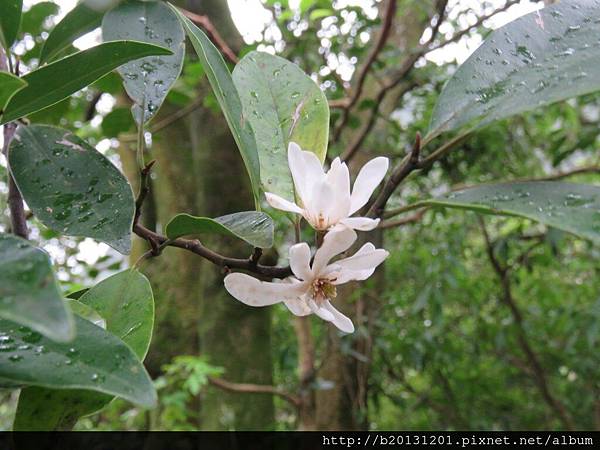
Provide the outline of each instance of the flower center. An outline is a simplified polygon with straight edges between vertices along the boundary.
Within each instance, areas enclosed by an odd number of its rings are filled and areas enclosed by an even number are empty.
[[[335,298],[337,295],[336,287],[331,282],[331,280],[322,278],[313,281],[311,289],[311,296],[317,303],[321,303],[326,300]]]

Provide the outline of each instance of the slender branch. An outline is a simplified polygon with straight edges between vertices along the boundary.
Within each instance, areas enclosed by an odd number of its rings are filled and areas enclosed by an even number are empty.
[[[97,91],[94,95],[87,107],[84,116],[84,121],[89,121],[93,119],[96,112],[96,107],[103,93],[102,91]]]
[[[8,182],[8,203],[11,221],[11,229],[12,233],[25,239],[28,239],[28,231],[26,218],[26,214],[24,208],[23,199],[11,173],[9,167]],[[4,124],[4,137],[3,152],[8,160],[8,150],[17,128],[17,124],[14,122]]]
[[[496,257],[493,244],[488,233],[482,218],[479,217],[480,225],[484,239],[489,260],[500,282],[502,293],[501,300],[509,309],[513,318],[517,333],[517,338],[519,345],[525,356],[533,374],[533,377],[544,400],[560,419],[564,426],[570,430],[574,430],[574,425],[564,405],[552,394],[546,374],[541,364],[537,355],[529,342],[525,329],[523,316],[513,296],[510,279],[510,267],[504,266]]]
[[[559,172],[545,176],[534,178],[523,178],[512,180],[513,181],[525,182],[528,181],[553,181],[562,179],[577,175],[591,173],[600,173],[600,166],[596,165],[591,166],[584,166],[567,171]]]
[[[182,8],[179,9],[185,16],[205,30],[211,40],[220,51],[231,63],[236,64],[239,60],[235,53],[221,36],[216,29],[209,18],[206,16],[197,14]]]
[[[383,22],[379,36],[375,45],[371,50],[365,63],[359,73],[353,95],[348,99],[344,106],[344,111],[338,126],[337,126],[332,139],[332,143],[339,141],[341,134],[349,119],[350,111],[357,102],[362,94],[363,88],[367,77],[385,44],[389,37],[392,27],[393,20],[396,12],[397,0],[388,0],[386,9],[383,15]]]
[[[412,215],[402,218],[394,220],[387,220],[383,222],[379,225],[379,228],[384,229],[392,228],[402,226],[413,223],[418,222],[423,218],[428,209],[425,208]]]
[[[209,377],[208,380],[211,385],[218,387],[224,390],[241,393],[263,393],[278,396],[291,403],[293,406],[298,407],[300,403],[300,399],[296,396],[288,392],[274,386],[244,383],[235,383],[224,380],[221,378]]]

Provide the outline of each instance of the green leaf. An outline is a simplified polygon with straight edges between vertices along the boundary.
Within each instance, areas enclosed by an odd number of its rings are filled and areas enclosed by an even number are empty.
[[[58,283],[54,275],[50,258],[44,251],[32,245],[27,241],[12,235],[0,234],[0,317],[25,325],[57,341],[68,341],[73,338],[74,332],[71,314],[64,304]],[[3,345],[0,341],[0,352]]]
[[[18,33],[21,21],[22,0],[2,0],[0,7],[0,43],[8,53],[8,52]]]
[[[47,227],[67,235],[91,237],[105,242],[121,253],[128,254],[131,247],[131,231],[135,206],[132,190],[127,180],[109,160],[83,140],[64,129],[42,125],[20,126],[9,148],[9,166],[16,183],[25,200],[37,218]]]
[[[185,35],[181,25],[175,13],[164,2],[150,2],[134,0],[130,0],[107,13],[102,22],[102,32],[105,40],[131,39],[167,47],[172,51],[173,55],[148,57],[124,64],[118,70],[124,81],[125,88],[129,96],[134,102],[132,109],[133,115],[137,123],[141,122],[142,117],[146,123],[152,118],[159,109],[173,84],[181,72],[183,64]]]
[[[0,72],[0,119],[4,109],[10,100],[17,92],[25,87],[27,83],[21,79],[7,72]]]
[[[600,244],[600,187],[588,185],[559,182],[515,182],[478,186],[455,192],[446,197],[427,200],[419,204],[471,210],[482,213],[523,217],[566,231]]]
[[[270,248],[273,244],[274,223],[271,217],[261,212],[250,211],[246,212],[241,212],[215,218],[195,217],[188,214],[180,214],[174,217],[166,226],[166,234],[171,239],[187,235],[210,234],[217,234],[235,237],[241,239],[255,247],[264,248]]]
[[[130,41],[115,41],[102,44],[74,54],[37,69],[22,77],[29,85],[14,95],[9,103],[0,123],[12,121],[52,105],[80,90],[119,66],[126,62],[150,55],[162,55],[171,54],[170,50],[145,43]]]
[[[242,105],[239,94],[234,84],[230,73],[219,51],[202,31],[174,7],[169,5],[177,14],[181,23],[197,54],[208,78],[210,84],[225,116],[227,122],[240,151],[251,181],[255,202],[258,208],[260,199],[259,195],[260,189],[260,166],[255,137],[248,118],[243,114]]]
[[[147,279],[136,270],[128,270],[114,275],[99,283],[80,297],[79,301],[69,301],[74,311],[88,320],[93,319],[94,313],[105,321],[107,331],[122,339],[136,354],[139,359],[143,360],[149,348],[154,320],[154,302],[151,287]],[[14,424],[14,431],[34,430],[43,431],[71,429],[79,418],[96,412],[108,404],[113,398],[112,396],[83,390],[60,390],[35,387],[29,387],[21,391]]]
[[[33,36],[39,36],[42,32],[44,23],[49,17],[57,15],[60,11],[60,7],[57,3],[49,1],[44,1],[33,4],[27,11],[23,12],[20,30],[21,35],[30,34]]]
[[[66,302],[69,307],[73,313],[106,330],[106,320],[102,317],[91,307],[82,303],[77,300],[71,299],[67,299]]]
[[[153,407],[156,402],[156,394],[151,380],[144,367],[132,350],[114,335],[80,317],[75,316],[75,321],[77,332],[75,339],[68,344],[52,341],[29,329],[5,320],[0,320],[0,335],[5,347],[0,356],[0,378],[24,385],[31,385],[57,389],[86,389],[117,396],[145,407]]]
[[[103,118],[101,125],[102,133],[107,137],[117,137],[122,133],[131,132],[135,131],[135,124],[128,108],[124,107],[119,107],[114,109]]]
[[[305,150],[314,152],[322,162],[325,159],[328,141],[329,123],[329,109],[327,99],[317,84],[296,65],[280,57],[261,52],[253,51],[245,56],[235,68],[233,72],[233,81],[239,93],[244,109],[244,114],[251,124],[255,134],[260,164],[260,172],[263,189],[268,192],[272,192],[290,200],[294,200],[294,189],[287,158],[287,148],[290,141],[296,142]]]
[[[558,3],[522,17],[491,33],[480,47],[458,69],[443,89],[433,113],[428,140],[445,131],[452,130],[473,122],[476,127],[545,105],[600,89],[600,48],[597,44],[597,37],[600,32],[600,21],[596,20],[600,12],[600,5],[594,0],[564,0]]]
[[[54,28],[50,33],[42,48],[40,58],[40,65],[53,59],[65,49],[72,45],[73,41],[99,27],[103,16],[103,12],[90,8],[85,2],[81,2],[66,15]]]

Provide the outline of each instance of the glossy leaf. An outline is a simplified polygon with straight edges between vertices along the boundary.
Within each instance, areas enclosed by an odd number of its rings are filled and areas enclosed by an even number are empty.
[[[499,184],[483,185],[455,192],[446,197],[427,200],[421,204],[426,205],[465,209],[488,214],[507,215],[523,217],[557,228],[591,240],[600,244],[600,187],[588,185],[560,182],[516,182]]]
[[[102,30],[104,40],[132,39],[169,48],[173,53],[172,55],[147,57],[124,64],[118,70],[124,81],[125,88],[129,96],[134,102],[132,109],[133,115],[137,123],[141,122],[142,116],[146,123],[153,117],[162,104],[171,87],[178,77],[183,66],[185,34],[179,21],[172,9],[162,2],[150,2],[135,0],[130,0],[113,9],[106,14],[102,22]]]
[[[219,51],[202,31],[174,7],[170,5],[177,14],[181,23],[197,54],[203,67],[216,98],[225,116],[227,122],[240,151],[251,181],[255,203],[259,206],[260,176],[260,166],[255,137],[248,118],[244,115],[239,94],[234,84],[230,73]]]
[[[9,73],[5,72],[0,72],[0,119],[2,116],[2,114],[6,106],[12,97],[17,92],[25,87],[27,83],[21,79]]]
[[[244,109],[244,115],[250,122],[255,134],[260,163],[260,172],[263,189],[268,192],[272,192],[290,200],[294,200],[294,189],[287,158],[287,148],[290,141],[296,142],[305,150],[314,152],[323,163],[327,152],[329,125],[329,109],[327,99],[317,84],[296,65],[283,58],[257,51],[248,54],[237,64],[233,72],[233,80],[239,93]]]
[[[94,323],[94,314],[104,320],[107,331],[122,339],[136,354],[139,359],[143,360],[149,348],[154,320],[154,303],[152,291],[148,280],[136,270],[128,270],[114,275],[99,283],[80,297],[78,302],[71,299],[70,303],[76,313]],[[29,387],[21,391],[14,424],[14,431],[34,430],[43,431],[70,429],[80,417],[94,413],[108,404],[113,398],[112,396],[83,390],[60,390],[37,387]]]
[[[76,39],[92,31],[100,26],[104,12],[90,8],[85,1],[75,6],[53,29],[48,36],[42,48],[40,56],[40,65],[52,60],[64,50],[70,46]]]
[[[74,330],[71,314],[64,304],[58,283],[54,275],[50,258],[44,251],[32,245],[27,241],[12,235],[0,234],[0,317],[25,325],[57,341],[68,341],[74,337]],[[0,353],[4,343],[0,340]]]
[[[8,51],[15,39],[18,33],[21,21],[22,0],[3,0],[0,4],[0,44]]]
[[[50,340],[37,333],[10,321],[0,320],[0,338],[4,344],[4,348],[0,355],[0,377],[15,383],[59,389],[86,389],[118,396],[145,407],[152,407],[156,402],[156,394],[151,380],[142,364],[134,353],[127,345],[112,334],[76,315],[75,320],[77,332],[75,339],[69,343],[59,343]]]
[[[250,211],[236,213],[216,218],[196,217],[186,214],[180,214],[176,216],[167,224],[166,231],[167,236],[172,239],[187,235],[212,234],[217,234],[236,237],[245,241],[254,247],[267,248],[271,247],[273,243],[274,224],[270,216],[261,212]]]
[[[52,105],[82,89],[126,62],[150,55],[166,55],[172,53],[168,50],[151,44],[132,41],[117,41],[104,43],[86,50],[74,54],[37,69],[22,77],[29,85],[14,95],[9,103],[2,118],[1,123],[12,121]]]
[[[67,299],[66,302],[68,306],[72,312],[80,317],[85,319],[92,323],[101,328],[106,329],[106,320],[96,311],[91,307],[82,303],[77,300],[71,299]]]
[[[470,123],[479,126],[545,105],[600,89],[600,49],[596,37],[600,32],[600,3],[596,0],[564,0],[558,3],[522,17],[491,33],[480,47],[460,66],[444,88],[434,110],[428,138]]]
[[[121,253],[128,254],[131,247],[131,230],[135,206],[132,190],[127,180],[109,160],[84,141],[67,130],[43,125],[19,127],[9,149],[9,165],[14,178],[25,200],[37,218],[46,226],[66,235],[91,237],[107,243]]]

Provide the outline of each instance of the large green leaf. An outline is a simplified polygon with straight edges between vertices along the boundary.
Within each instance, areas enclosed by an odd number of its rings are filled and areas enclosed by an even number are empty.
[[[247,212],[241,212],[215,218],[195,217],[188,214],[180,214],[174,217],[166,226],[166,234],[171,239],[177,238],[186,235],[213,234],[217,234],[236,237],[245,241],[254,247],[267,248],[271,247],[273,243],[274,224],[270,216],[261,212],[249,211]]]
[[[27,203],[38,219],[49,228],[67,235],[91,237],[107,243],[121,253],[128,254],[131,247],[131,230],[135,206],[132,190],[127,180],[109,160],[84,141],[67,130],[44,125],[20,126],[9,148],[9,166],[18,187]]]
[[[0,123],[4,123],[14,120],[52,105],[82,89],[126,62],[150,55],[164,55],[171,54],[170,50],[150,44],[132,41],[115,41],[105,43],[74,54],[37,69],[22,77],[29,85],[14,95],[9,103]]]
[[[256,205],[259,206],[260,178],[260,166],[255,137],[249,119],[244,115],[239,94],[234,84],[230,73],[219,51],[202,31],[174,7],[170,5],[177,14],[199,58],[215,95],[239,149],[250,178]]]
[[[156,402],[156,394],[151,380],[144,367],[135,354],[128,346],[114,335],[76,315],[75,320],[77,332],[75,339],[67,344],[52,341],[29,329],[5,320],[0,320],[0,338],[4,347],[0,357],[0,377],[15,383],[58,389],[85,389],[118,396],[145,407],[152,407]]]
[[[4,109],[12,97],[20,90],[24,88],[27,84],[24,80],[6,72],[0,72],[0,117],[1,119]]]
[[[72,45],[73,41],[100,26],[104,12],[90,8],[85,2],[81,2],[66,15],[51,31],[42,48],[40,56],[40,64],[50,61],[60,54],[63,50]]]
[[[477,126],[482,126],[490,122],[558,101],[600,89],[600,47],[597,42],[600,31],[600,3],[596,0],[564,0],[556,4],[524,16],[491,33],[484,42],[456,72],[443,89],[434,110],[428,139],[444,131],[451,130],[472,122]]]
[[[0,317],[25,325],[57,341],[68,341],[73,338],[74,332],[71,314],[64,304],[58,283],[54,275],[50,258],[44,251],[32,245],[27,241],[12,235],[0,234]],[[2,342],[0,342],[0,351],[2,351]]]
[[[560,182],[517,182],[499,184],[483,185],[455,192],[445,197],[428,200],[420,203],[426,205],[465,209],[488,214],[509,215],[527,218],[574,234],[600,243],[600,187],[595,186]]]
[[[8,51],[15,39],[19,30],[21,20],[22,0],[3,0],[0,4],[0,44]]]
[[[297,142],[304,150],[313,151],[323,162],[326,156],[329,127],[329,109],[327,99],[317,84],[296,65],[283,58],[266,53],[254,51],[248,54],[237,64],[233,72],[233,79],[241,98],[244,109],[244,114],[250,122],[255,134],[260,163],[260,172],[263,189],[268,192],[272,192],[290,200],[294,200],[294,189],[287,158],[287,149],[290,141]]]
[[[124,81],[124,85],[128,94],[134,102],[132,110],[136,122],[140,123],[143,115],[144,122],[150,121],[162,104],[169,90],[180,74],[183,64],[185,35],[181,25],[175,13],[164,2],[150,2],[135,0],[129,0],[106,14],[102,22],[102,32],[105,40],[131,39],[167,47],[173,51],[173,55],[147,57],[124,64],[118,70]]]
[[[112,276],[101,282],[85,293],[75,305],[74,311],[81,313],[81,306],[89,308],[104,319],[108,331],[122,339],[136,354],[139,359],[143,360],[149,347],[154,320],[154,303],[152,291],[148,280],[136,270],[128,270]],[[33,430],[46,431],[72,428],[78,418],[95,412],[107,405],[113,398],[112,396],[84,390],[59,390],[40,387],[29,387],[21,391],[14,424],[14,431]],[[90,321],[90,314],[85,311],[85,317]]]

